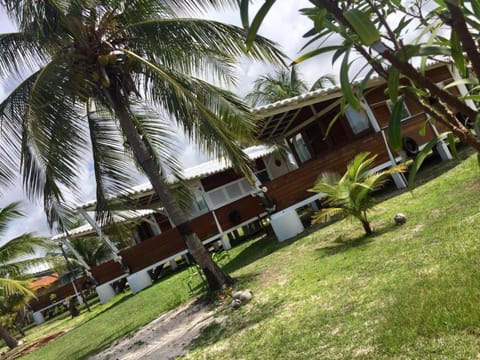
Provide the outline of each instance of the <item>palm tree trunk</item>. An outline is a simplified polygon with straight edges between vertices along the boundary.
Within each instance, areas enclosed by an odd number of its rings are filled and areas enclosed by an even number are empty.
[[[11,349],[12,349],[18,346],[18,341],[12,336],[9,333],[4,327],[0,326],[0,338],[2,338],[5,342],[7,346]]]
[[[158,168],[144,143],[141,139],[129,111],[123,96],[119,94],[115,94],[113,90],[109,90],[107,95],[118,119],[124,134],[131,148],[136,159],[149,179],[152,186],[167,212],[169,217],[180,233],[185,242],[190,253],[197,264],[201,267],[205,274],[210,291],[220,290],[233,284],[233,279],[215,263],[197,235],[194,231],[187,216],[178,204],[177,200],[173,197]]]
[[[366,211],[361,211],[361,212],[357,217],[361,222],[365,232],[367,236],[371,235],[373,234],[373,230],[372,230],[369,222],[367,218],[367,214]]]
[[[368,221],[365,219],[360,219],[361,222],[363,226],[365,232],[367,236],[372,235],[373,233],[373,232]]]

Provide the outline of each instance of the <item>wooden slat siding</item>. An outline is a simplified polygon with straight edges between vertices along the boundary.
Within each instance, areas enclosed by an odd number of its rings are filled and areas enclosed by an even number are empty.
[[[453,81],[452,76],[447,66],[447,65],[436,68],[432,69],[431,69],[426,72],[427,76],[432,80],[437,83],[442,81],[446,83],[447,84],[452,81]]]
[[[168,217],[158,213],[155,213],[154,216],[156,221],[160,228],[162,232],[164,232],[171,229],[172,227],[169,221]]]
[[[390,112],[386,103],[388,98],[385,94],[386,90],[386,85],[383,85],[370,92],[366,97],[368,103],[381,127],[387,127],[390,116]],[[427,76],[436,83],[443,82],[447,84],[453,81],[453,79],[446,65],[427,71]],[[405,101],[407,107],[412,115],[424,112],[423,108],[417,104],[412,102],[408,98]],[[449,131],[445,126],[437,122],[435,125],[439,132]],[[461,95],[456,87],[452,87],[447,90],[454,95]]]
[[[210,212],[195,218],[191,220],[192,227],[202,241],[204,241],[218,234],[219,232],[212,213]]]
[[[119,264],[113,260],[100,264],[90,269],[92,273],[98,283],[98,285],[103,284],[120,276],[124,274],[123,270]]]
[[[73,296],[75,293],[74,289],[71,283],[58,287],[52,290],[45,294],[38,296],[37,299],[32,299],[29,303],[34,312],[42,309],[46,307],[52,303],[62,300],[69,296]],[[76,280],[77,291],[83,290],[83,286],[87,279],[86,277],[82,277]],[[53,301],[51,301],[49,297],[53,294],[57,295]]]
[[[200,180],[205,191],[209,191],[217,188],[234,181],[240,179],[242,176],[238,174],[232,169],[228,169],[216,174],[214,174]]]
[[[266,211],[261,200],[258,196],[253,196],[249,195],[245,197],[227,205],[215,210],[216,215],[219,222],[223,230],[226,230],[235,226],[239,224],[231,221],[230,214],[234,211],[238,211],[241,217],[239,223],[243,222],[247,220],[258,216]]]
[[[124,264],[128,266],[130,273],[136,272],[146,267],[185,250],[186,246],[181,236],[176,228],[175,228],[146,240],[130,248],[120,251]]]
[[[379,132],[356,140],[347,145],[325,154],[317,159],[311,160],[303,164],[297,169],[271,181],[266,183],[268,190],[266,194],[272,199],[276,201],[278,211],[293,205],[313,195],[308,189],[312,188],[320,173],[327,171],[332,171],[341,174],[345,172],[347,164],[360,152],[368,151],[374,154],[379,154],[375,163],[380,164],[389,161],[382,136]]]
[[[425,125],[426,118],[425,114],[420,114],[410,119],[402,122],[401,127],[401,137],[409,137],[415,140],[419,146],[429,142],[429,141],[435,137],[434,133],[431,126],[429,124],[425,127],[426,131],[425,136],[421,136],[419,133],[420,128]]]

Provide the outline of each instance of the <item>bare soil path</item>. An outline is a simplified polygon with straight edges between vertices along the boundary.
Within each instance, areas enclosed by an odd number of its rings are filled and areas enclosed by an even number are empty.
[[[211,308],[207,305],[194,300],[169,311],[139,330],[132,336],[118,340],[113,343],[105,350],[95,355],[88,358],[88,360],[134,360],[138,359],[147,360],[156,360],[173,359],[188,352],[189,345],[199,334],[201,329],[213,322],[214,320],[221,321],[223,319],[215,318],[215,314],[220,310],[217,308]]]

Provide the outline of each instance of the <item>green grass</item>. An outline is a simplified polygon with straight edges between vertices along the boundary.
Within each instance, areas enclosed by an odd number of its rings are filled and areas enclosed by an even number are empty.
[[[368,238],[363,236],[361,226],[354,222],[341,221],[285,244],[268,243],[263,246],[271,252],[236,271],[235,275],[247,280],[241,285],[254,291],[253,301],[235,312],[227,311],[228,320],[224,326],[218,323],[209,326],[193,344],[188,359],[392,359],[476,359],[480,351],[480,308],[477,303],[480,296],[480,278],[478,274],[480,263],[479,241],[480,227],[480,173],[473,157],[446,174],[415,189],[413,193],[406,193],[381,203],[372,214],[372,222],[377,234]],[[403,226],[394,226],[392,219],[396,212],[405,212],[410,220]],[[423,170],[428,177],[432,171],[441,171],[441,164]]]
[[[186,301],[189,297],[188,290],[185,282],[189,275],[187,271],[183,271],[141,292],[134,296],[127,292],[116,297],[106,304],[93,306],[91,313],[83,311],[81,316],[72,319],[66,318],[58,320],[54,319],[27,331],[27,343],[46,334],[52,333],[67,328],[74,328],[68,332],[21,359],[80,359],[97,352],[102,348],[106,346],[116,339],[131,333],[154,319],[164,312]]]
[[[234,312],[226,308],[220,312],[227,317],[226,323],[215,322],[204,329],[200,337],[193,343],[188,359],[477,359],[480,347],[480,278],[478,274],[480,263],[479,241],[480,225],[480,172],[473,156],[460,165],[415,189],[380,203],[371,214],[374,236],[364,238],[361,224],[348,221],[340,221],[287,242],[277,243],[273,238],[261,238],[242,243],[231,251],[232,259],[225,267],[238,279],[237,288],[251,288],[254,294],[252,301]],[[189,274],[181,272],[134,296],[123,295],[108,304],[96,306],[92,313],[81,314],[83,318],[65,319],[60,322],[50,322],[30,330],[30,337],[52,332],[60,328],[77,327],[29,355],[24,359],[79,359],[98,351],[115,339],[129,333],[188,298],[184,282]],[[431,164],[418,175],[425,179],[444,170],[445,164]],[[397,211],[407,214],[408,222],[402,226],[394,226],[392,218]]]

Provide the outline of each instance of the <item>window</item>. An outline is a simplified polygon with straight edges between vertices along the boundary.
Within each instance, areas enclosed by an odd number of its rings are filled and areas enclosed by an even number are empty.
[[[301,163],[311,159],[311,155],[308,149],[303,137],[301,133],[295,135],[290,141],[296,152]]]
[[[207,195],[213,208],[218,208],[248,195],[252,193],[253,189],[248,182],[246,178],[243,178],[239,180],[228,184],[208,192]]]
[[[207,209],[207,205],[202,193],[195,191],[194,194],[194,206],[196,211],[202,212],[202,211]]]
[[[361,132],[370,128],[370,123],[367,114],[363,111],[358,111],[348,106],[345,110],[345,115],[352,130],[355,135],[360,133]]]
[[[227,198],[223,188],[219,188],[219,189],[211,191],[208,194],[213,205],[216,207],[220,206],[222,204],[227,202]]]
[[[225,188],[225,189],[227,193],[230,198],[237,198],[242,195],[242,191],[239,183],[232,183],[234,184],[227,185]]]
[[[203,191],[201,187],[197,185],[191,188],[192,198],[192,202],[190,206],[190,215],[193,216],[198,216],[207,212],[208,212],[208,208],[204,195]]]
[[[402,121],[406,120],[411,117],[411,114],[406,105],[404,101],[403,103],[403,107],[400,119]],[[390,113],[392,113],[394,106],[393,102],[389,99],[388,99],[386,103],[388,108],[389,108]]]

